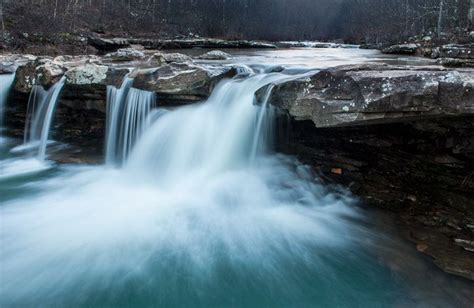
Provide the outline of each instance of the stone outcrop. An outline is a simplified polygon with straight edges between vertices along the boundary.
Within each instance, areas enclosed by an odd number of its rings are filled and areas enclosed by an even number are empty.
[[[207,68],[187,63],[172,63],[162,67],[149,69],[137,70],[131,73],[130,77],[134,78],[133,87],[138,89],[156,92],[160,100],[163,100],[169,103],[178,103],[203,100],[209,96],[216,83],[226,77],[231,77],[236,74],[236,71],[230,67],[223,67],[216,69]]]
[[[474,161],[474,70],[464,69],[452,70],[440,67],[405,67],[370,64],[337,67],[318,72],[310,76],[274,85],[268,101],[292,117],[281,116],[278,127],[282,128],[277,142],[280,151],[297,156],[302,161],[312,166],[322,179],[329,184],[334,183],[347,187],[367,204],[385,208],[397,213],[398,220],[408,239],[414,242],[420,252],[430,255],[438,266],[447,272],[474,280],[474,267],[472,245],[474,241],[474,183],[473,179]],[[261,103],[268,88],[263,88],[257,92],[257,102]]]
[[[267,42],[243,40],[226,40],[207,38],[179,39],[138,39],[116,38],[104,38],[96,36],[92,37],[89,37],[88,42],[90,45],[103,52],[109,52],[128,47],[132,45],[141,45],[148,49],[176,49],[199,48],[219,49],[226,48],[276,48],[276,46]]]
[[[317,127],[329,127],[363,125],[396,122],[427,118],[435,116],[461,116],[474,114],[474,72],[470,70],[449,70],[438,67],[405,67],[382,65],[354,65],[333,68],[319,72],[311,76],[275,85],[270,97],[272,103],[288,111],[291,116],[299,120],[312,120]],[[261,89],[258,94],[261,98],[265,89]]]
[[[317,128],[312,121],[299,121],[282,116],[277,126],[281,128],[277,142],[279,151],[296,156],[301,161],[309,165],[327,185],[336,184],[346,187],[365,204],[385,209],[394,214],[405,237],[414,243],[419,251],[430,256],[438,266],[447,272],[474,280],[474,255],[469,244],[474,241],[474,182],[473,174],[474,166],[474,116],[438,118],[363,126],[324,128]]]
[[[236,70],[231,67],[219,67],[195,65],[190,57],[177,53],[154,53],[152,57],[139,62],[132,59],[134,66],[138,67],[129,76],[135,79],[133,86],[139,89],[156,92],[163,104],[180,102],[180,104],[200,100],[207,98],[217,82],[225,77],[231,77],[236,74]],[[67,57],[49,58],[37,58],[20,65],[17,70],[16,80],[14,84],[14,91],[26,94],[30,92],[34,84],[49,88],[62,77],[66,77],[65,90],[72,88],[79,92],[84,91],[93,91],[90,87],[99,86],[103,88],[109,85],[119,87],[124,77],[130,70],[121,65],[117,66],[113,63],[102,61],[95,56],[71,58]]]
[[[455,44],[450,44],[448,45],[444,45],[440,47],[433,49],[431,56],[433,58],[438,59],[438,63],[444,66],[449,67],[474,67],[474,44],[467,44],[463,45]]]

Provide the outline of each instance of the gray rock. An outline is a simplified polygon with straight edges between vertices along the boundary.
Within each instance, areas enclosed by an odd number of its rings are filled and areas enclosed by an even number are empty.
[[[130,44],[127,39],[117,38],[112,38],[108,39],[95,36],[90,36],[92,37],[88,37],[88,44],[92,46],[101,51],[115,51],[121,48],[129,47],[131,45]]]
[[[105,58],[112,61],[121,62],[140,60],[144,59],[146,57],[144,52],[140,50],[138,50],[131,48],[123,48],[115,52],[107,54]]]
[[[298,120],[312,120],[317,127],[329,127],[363,125],[395,122],[399,122],[436,116],[461,115],[474,115],[474,75],[472,70],[457,71],[449,70],[438,67],[402,67],[383,65],[352,65],[328,69],[306,78],[290,81],[275,85],[270,97],[270,102],[289,112],[291,116]],[[257,92],[257,97],[261,100],[265,88]]]
[[[418,53],[419,49],[420,46],[416,44],[401,44],[397,45],[394,45],[389,47],[382,50],[382,53],[389,54],[396,54],[413,55]]]
[[[186,63],[170,63],[172,64],[157,68],[137,70],[131,73],[130,77],[134,78],[133,87],[144,90],[156,92],[161,99],[180,102],[197,101],[207,98],[218,81],[226,77],[231,77],[235,75],[236,71],[230,67],[214,70],[200,66]]]
[[[209,60],[224,60],[231,59],[232,57],[231,55],[219,50],[213,50],[215,51],[210,51],[204,54],[199,56],[198,59]]]
[[[444,45],[440,47],[439,52],[439,57],[446,58],[466,59],[470,59],[474,60],[474,44],[466,45],[462,45],[451,44],[447,45]]]
[[[146,62],[147,65],[151,66],[158,67],[171,63],[186,63],[190,64],[193,62],[191,58],[191,57],[188,56],[183,54],[177,53],[163,53],[160,52],[153,54]]]
[[[8,62],[4,61],[6,62],[0,62],[0,74],[8,74],[15,73],[16,69],[16,66],[14,62]]]

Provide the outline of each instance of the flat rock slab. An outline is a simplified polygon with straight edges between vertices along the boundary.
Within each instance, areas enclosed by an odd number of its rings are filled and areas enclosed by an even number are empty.
[[[363,125],[397,122],[440,116],[457,116],[472,115],[474,111],[474,70],[470,69],[451,70],[436,66],[418,67],[395,66],[374,64],[342,66],[321,71],[311,76],[281,83],[275,85],[269,97],[270,103],[288,111],[291,116],[298,120],[312,120],[317,127],[329,127]],[[261,102],[265,89],[260,89],[256,96]]]

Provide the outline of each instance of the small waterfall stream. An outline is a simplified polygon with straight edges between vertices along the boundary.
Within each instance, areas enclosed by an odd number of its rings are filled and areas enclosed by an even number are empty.
[[[37,85],[33,86],[28,104],[24,141],[25,145],[31,145],[38,146],[38,150],[37,155],[39,160],[44,161],[46,157],[46,151],[54,114],[60,95],[67,78],[63,77],[47,91],[42,87]]]
[[[4,113],[8,97],[10,90],[11,87],[15,78],[15,74],[0,74],[0,142],[2,142],[2,131],[3,127]]]
[[[147,122],[147,118],[156,102],[156,94],[152,92],[144,91],[132,88],[133,80],[126,76],[119,90],[112,86],[107,86],[107,119],[106,142],[106,160],[107,164],[119,164],[125,160],[145,129]]]

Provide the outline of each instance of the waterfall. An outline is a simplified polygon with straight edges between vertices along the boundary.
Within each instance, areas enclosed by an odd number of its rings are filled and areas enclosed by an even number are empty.
[[[25,144],[31,144],[38,145],[38,157],[41,161],[45,159],[48,140],[51,126],[58,100],[65,83],[65,77],[63,77],[47,91],[42,87],[37,85],[33,86],[30,96],[27,109],[27,116],[25,130]]]
[[[3,119],[6,105],[10,89],[12,85],[15,78],[15,74],[0,74],[0,143],[1,141],[1,131],[3,127]]]
[[[147,123],[147,118],[155,104],[156,100],[156,93],[131,88],[134,80],[126,76],[119,90],[112,86],[108,86],[107,91],[107,121],[106,144],[106,162],[109,164],[115,164],[120,163],[127,158],[131,150],[144,131]]]
[[[340,306],[341,297],[362,307],[373,299],[372,292],[365,302],[354,302],[363,291],[379,290],[381,268],[360,249],[368,240],[368,235],[352,222],[363,218],[348,205],[351,198],[329,194],[316,180],[310,170],[293,158],[270,151],[274,111],[270,103],[271,85],[286,79],[298,78],[280,73],[253,73],[248,76],[222,80],[205,103],[173,108],[154,108],[155,94],[131,88],[131,79],[125,79],[121,89],[109,88],[107,134],[111,162],[123,164],[121,168],[83,167],[66,167],[65,171],[58,170],[47,182],[32,180],[33,194],[6,202],[0,208],[2,227],[0,233],[6,244],[0,256],[0,274],[8,283],[0,288],[0,306],[34,306],[39,302],[45,306],[117,307],[126,302],[131,306],[196,307],[242,307],[253,306],[272,307],[300,305],[329,307]],[[255,104],[255,92],[268,84],[261,106]],[[384,292],[393,293],[392,285],[385,283]]]
[[[273,135],[271,131],[273,119],[269,119],[272,110],[265,102],[263,107],[255,105],[255,92],[262,87],[273,82],[289,78],[287,74],[271,73],[273,74],[256,74],[245,79],[239,78],[224,81],[219,84],[205,104],[183,107],[163,115],[149,128],[130,156],[128,163],[128,167],[141,173],[159,177],[168,181],[184,176],[194,171],[209,175],[248,165],[267,150],[269,139],[263,136]],[[267,101],[271,88],[267,92],[266,99]]]

